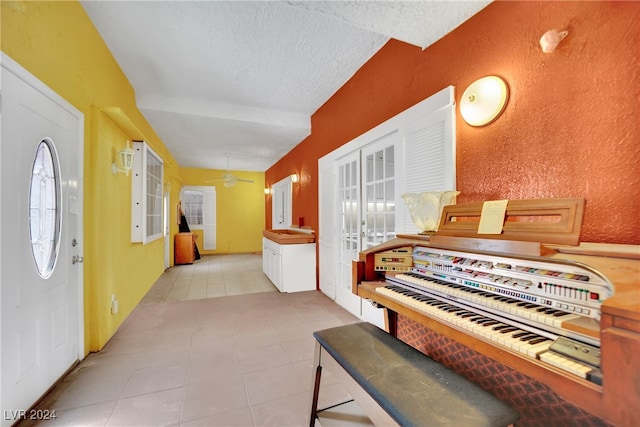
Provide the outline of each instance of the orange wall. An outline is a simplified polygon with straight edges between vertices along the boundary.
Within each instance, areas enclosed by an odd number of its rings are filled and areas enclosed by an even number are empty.
[[[640,2],[495,2],[425,51],[392,39],[312,116],[312,134],[266,172],[264,181],[269,185],[294,172],[302,173],[302,182],[294,189],[293,208],[294,223],[303,216],[305,224],[317,230],[318,214],[317,161],[321,157],[391,117],[449,85],[456,86],[456,102],[470,82],[485,75],[496,74],[506,79],[512,93],[504,114],[495,122],[483,128],[471,128],[457,115],[457,187],[461,192],[458,203],[497,199],[518,199],[552,197],[583,197],[587,201],[581,241],[640,244],[640,50]],[[537,41],[544,32],[552,28],[569,30],[569,35],[552,54],[543,54]],[[268,202],[265,210],[267,224],[271,221],[271,206]]]

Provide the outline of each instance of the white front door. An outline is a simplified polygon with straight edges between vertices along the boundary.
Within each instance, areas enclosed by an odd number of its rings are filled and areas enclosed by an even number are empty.
[[[83,272],[82,207],[83,115],[4,54],[2,58],[1,109],[2,117],[0,175],[2,215],[0,219],[1,245],[0,283],[1,297],[1,406],[3,410],[2,425],[12,425],[20,410],[28,409],[77,361],[83,357],[83,329],[82,282]]]

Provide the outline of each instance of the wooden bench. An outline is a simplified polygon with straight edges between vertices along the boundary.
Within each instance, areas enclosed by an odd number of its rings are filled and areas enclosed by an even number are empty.
[[[314,383],[311,400],[310,427],[314,426],[319,413],[324,410],[317,410],[322,370],[324,366],[339,380],[373,424],[380,426],[398,425],[403,426],[454,426],[458,427],[501,426],[511,425],[519,418],[519,414],[509,406],[478,386],[420,352],[375,326],[367,323],[357,323],[314,332],[316,343],[314,362]]]

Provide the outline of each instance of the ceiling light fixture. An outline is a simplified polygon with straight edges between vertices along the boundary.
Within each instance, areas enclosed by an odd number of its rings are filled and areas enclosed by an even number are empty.
[[[506,105],[509,94],[509,90],[505,81],[501,78],[497,76],[487,76],[473,82],[464,92],[460,101],[460,112],[464,120],[471,126],[483,126],[495,121],[503,111]]]

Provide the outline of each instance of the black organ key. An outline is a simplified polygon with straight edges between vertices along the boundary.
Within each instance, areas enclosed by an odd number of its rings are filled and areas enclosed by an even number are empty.
[[[523,332],[519,332],[516,334],[512,336],[515,338],[519,338],[523,336],[528,335],[529,333],[525,331],[521,331]]]
[[[568,315],[569,313],[561,311],[558,311],[552,315],[555,317],[560,317]]]
[[[471,317],[476,315],[475,313],[471,312],[466,312],[462,314],[460,314],[461,317],[466,318]]]
[[[485,326],[492,326],[500,323],[500,322],[496,320],[492,320],[489,322],[485,323]]]

